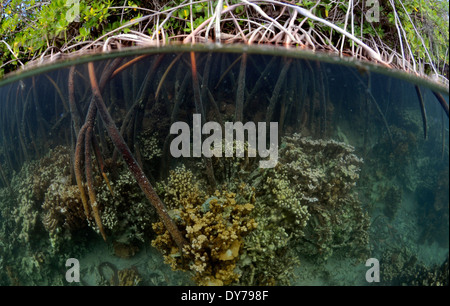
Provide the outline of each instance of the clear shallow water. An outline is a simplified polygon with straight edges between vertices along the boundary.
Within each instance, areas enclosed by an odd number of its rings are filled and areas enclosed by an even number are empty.
[[[189,48],[178,49],[144,50],[78,59],[18,75],[0,84],[0,166],[0,284],[5,285],[105,285],[114,284],[165,285],[206,284],[243,285],[422,285],[448,282],[448,275],[440,274],[449,249],[448,117],[433,92],[439,93],[448,105],[448,90],[422,80],[376,67],[326,56],[267,49],[232,48],[219,50],[197,47],[194,64]],[[95,114],[90,137],[79,132],[94,102],[88,64],[91,59],[104,105],[140,168],[169,212],[170,217],[186,241],[183,259],[175,242],[159,221],[158,215],[115,146],[114,136],[100,110]],[[235,150],[240,143],[220,144],[222,156],[205,157],[208,146],[200,147],[211,134],[197,132],[194,114],[201,114],[200,126],[211,121],[225,138],[226,123],[251,122],[267,126],[266,134],[255,134],[257,143],[274,140],[278,146],[277,155],[263,156],[263,147],[252,146],[245,132],[244,157],[238,157]],[[188,127],[187,155],[176,158],[174,145],[180,130],[170,131],[180,121]],[[80,266],[80,282],[67,282],[65,261],[70,258],[78,259]],[[380,282],[366,282],[368,258],[378,259]],[[87,219],[75,169],[78,142],[82,189],[86,194]],[[271,158],[277,162],[275,167],[261,168],[260,162]],[[277,133],[269,135],[270,122],[279,124]],[[86,175],[92,167],[92,182]],[[227,148],[232,154],[225,158]]]

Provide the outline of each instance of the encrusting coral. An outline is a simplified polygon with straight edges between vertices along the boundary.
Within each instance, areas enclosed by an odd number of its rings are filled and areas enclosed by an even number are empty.
[[[159,184],[159,189],[170,210],[170,214],[184,234],[188,242],[183,249],[182,255],[162,223],[158,222],[153,225],[155,231],[158,236],[151,243],[163,252],[166,262],[170,264],[173,269],[189,270],[194,273],[194,280],[200,285],[227,285],[238,280],[240,276],[235,270],[239,255],[244,243],[242,238],[257,227],[255,220],[249,216],[254,207],[252,203],[237,203],[235,193],[226,191],[217,191],[212,195],[205,194],[196,182],[192,173],[183,166],[171,171],[167,183]]]

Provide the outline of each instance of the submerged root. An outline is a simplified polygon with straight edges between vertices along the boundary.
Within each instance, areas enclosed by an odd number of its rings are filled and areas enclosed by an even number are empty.
[[[115,124],[104,103],[95,74],[93,63],[91,61],[88,65],[89,75],[91,86],[93,93],[93,98],[90,105],[95,105],[108,133],[117,149],[122,156],[126,164],[138,183],[147,198],[155,208],[159,216],[181,251],[186,242],[183,236],[169,215],[165,206],[158,196],[144,173],[134,157]]]

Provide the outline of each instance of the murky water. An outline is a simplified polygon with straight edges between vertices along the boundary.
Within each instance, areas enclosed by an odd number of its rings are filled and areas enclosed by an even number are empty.
[[[230,48],[219,49],[178,47],[156,50],[137,50],[104,56],[92,56],[61,63],[7,79],[0,84],[0,285],[7,285],[273,285],[428,285],[448,283],[449,221],[449,121],[443,105],[448,104],[448,90],[420,79],[372,66],[327,56],[268,49]]]

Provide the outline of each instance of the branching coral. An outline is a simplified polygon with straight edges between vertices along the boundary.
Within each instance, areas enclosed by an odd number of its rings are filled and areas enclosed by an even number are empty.
[[[363,212],[361,205],[356,193],[353,189],[359,177],[359,171],[363,161],[354,154],[354,149],[349,145],[331,140],[314,140],[295,134],[290,137],[284,137],[282,147],[280,151],[280,166],[274,170],[274,176],[282,175],[289,180],[289,186],[297,193],[301,195],[299,199],[301,204],[307,206],[310,216],[310,220],[304,230],[305,236],[300,241],[304,255],[319,256],[325,259],[332,254],[334,250],[345,249],[359,256],[367,250],[368,242],[367,230],[369,226],[369,220],[367,214]]]
[[[215,170],[218,181],[219,181],[227,185],[227,188],[235,189],[243,181],[248,177],[255,168],[257,163],[255,159],[248,156],[251,155],[256,155],[256,148],[249,148],[249,143],[235,140],[227,148],[224,141],[222,145],[222,150],[224,153],[222,157],[212,157],[212,164]],[[242,155],[244,157],[236,157]]]
[[[241,259],[238,263],[238,267],[243,272],[239,282],[244,285],[289,285],[293,276],[293,268],[300,263],[293,251],[290,248],[291,238],[282,227],[278,227],[275,223],[268,223],[265,225],[258,223],[258,228],[247,236],[245,240],[245,245]],[[262,223],[265,219],[257,217],[256,220]]]
[[[359,168],[363,161],[353,154],[353,148],[345,144],[330,140],[313,140],[296,134],[283,138],[279,152],[279,161],[276,167],[259,172],[256,176],[252,176],[248,183],[257,191],[255,206],[253,213],[258,224],[258,228],[246,237],[246,244],[239,267],[244,272],[241,282],[249,285],[289,284],[293,275],[293,266],[299,263],[296,255],[325,260],[337,250],[344,250],[359,257],[367,250],[368,242],[367,230],[369,225],[368,217],[363,211],[354,188],[359,177]],[[297,249],[298,255],[293,254],[292,249]]]
[[[194,280],[201,285],[226,285],[238,280],[240,275],[236,273],[235,269],[243,243],[243,237],[257,227],[256,221],[248,216],[255,206],[251,203],[237,203],[235,193],[224,191],[216,191],[213,196],[206,195],[194,181],[194,177],[190,171],[182,167],[171,172],[167,183],[159,186],[164,195],[164,199],[171,209],[171,214],[185,235],[188,241],[183,250],[183,257],[181,257],[179,251],[161,222],[155,223],[153,227],[158,235],[152,244],[163,252],[166,261],[174,269],[191,270],[194,274]]]
[[[369,220],[362,207],[354,188],[359,177],[359,170],[363,161],[354,154],[354,147],[331,140],[315,140],[295,134],[283,138],[280,146],[278,163],[273,169],[259,169],[255,158],[248,158],[248,146],[244,145],[244,158],[233,157],[212,159],[218,181],[226,191],[236,193],[236,199],[243,203],[247,202],[255,206],[250,213],[259,226],[243,238],[244,243],[240,249],[241,256],[235,265],[241,276],[236,282],[249,285],[289,284],[293,276],[293,269],[299,263],[298,256],[307,257],[318,260],[325,260],[339,250],[358,257],[366,254],[368,243],[368,233]],[[199,187],[191,188],[192,173],[184,176],[176,175],[169,180],[166,186],[172,187],[165,191],[165,201],[176,211],[175,218],[184,219],[180,211],[179,202],[200,203]],[[231,149],[236,150],[236,141]],[[179,189],[174,187],[180,183]],[[223,193],[215,198],[223,197]],[[200,268],[208,267],[201,264]]]
[[[70,194],[62,192],[61,188],[65,189],[70,183],[70,158],[69,151],[66,147],[58,146],[52,150],[39,160],[30,162],[24,165],[20,173],[14,176],[12,180],[12,185],[17,197],[17,205],[13,210],[13,215],[17,224],[20,229],[19,239],[26,243],[30,241],[30,235],[33,235],[40,218],[42,202],[44,204],[44,213],[43,220],[47,230],[51,231],[55,230],[67,222],[73,225],[78,224],[76,209],[74,207],[77,195]],[[63,198],[72,202],[72,204],[59,201]],[[58,215],[55,211],[49,214],[50,210],[58,210]]]
[[[265,190],[265,196],[262,197],[264,204],[261,205],[261,212],[270,216],[265,223],[273,222],[278,226],[285,229],[289,234],[294,236],[297,238],[304,236],[304,229],[310,217],[307,206],[304,204],[308,201],[315,201],[302,196],[304,195],[291,186],[289,179],[286,174],[281,174],[276,172],[268,171],[266,179],[263,185],[263,190]]]
[[[93,230],[98,231],[96,224],[91,219],[87,221],[81,198],[80,190],[77,185],[72,185],[70,174],[70,152],[68,147],[58,146],[39,160],[26,163],[20,173],[13,177],[13,187],[17,197],[17,204],[12,210],[12,215],[19,229],[19,239],[25,243],[30,242],[31,236],[41,229],[40,222],[48,233],[52,247],[57,249],[61,242],[70,240],[74,231],[90,226]],[[144,241],[151,232],[151,225],[155,218],[154,210],[146,203],[145,197],[128,169],[122,164],[115,164],[116,172],[111,183],[114,190],[114,196],[110,191],[110,185],[100,178],[99,172],[94,172],[94,184],[97,191],[98,209],[101,213],[102,222],[114,241],[130,245],[133,249],[135,242]]]
[[[107,184],[104,181],[97,189],[97,197],[99,204],[103,207],[102,212],[101,219],[104,226],[114,240],[127,244],[132,244],[141,241],[143,242],[151,230],[151,223],[156,219],[154,211],[147,203],[145,197],[137,184],[136,186],[135,180],[130,171],[122,164],[115,165],[116,171],[116,175],[111,176],[111,185],[114,191],[114,195],[112,195]]]
[[[141,151],[140,151],[142,156],[145,160],[149,161],[155,158],[156,157],[161,157],[162,153],[162,151],[159,145],[158,140],[158,134],[153,132],[151,129],[147,129],[140,134],[138,138],[140,146]]]
[[[52,284],[61,284],[62,280],[59,267],[63,266],[66,258],[78,257],[85,241],[85,236],[77,236],[75,245],[73,239],[73,231],[87,225],[77,189],[71,185],[70,174],[70,151],[68,147],[56,146],[39,159],[26,162],[19,172],[14,173],[11,179],[11,191],[5,188],[0,194],[1,212],[0,240],[9,241],[3,245],[0,241],[0,266],[8,265],[22,285]],[[6,196],[8,201],[4,202]]]

